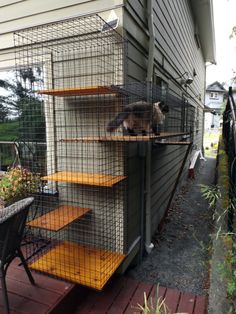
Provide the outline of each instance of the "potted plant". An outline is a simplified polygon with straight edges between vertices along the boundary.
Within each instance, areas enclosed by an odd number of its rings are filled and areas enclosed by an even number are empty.
[[[8,169],[5,174],[1,177],[0,182],[0,209],[7,206],[38,191],[40,184],[40,180],[39,176],[34,174],[27,169],[20,166],[16,166]]]

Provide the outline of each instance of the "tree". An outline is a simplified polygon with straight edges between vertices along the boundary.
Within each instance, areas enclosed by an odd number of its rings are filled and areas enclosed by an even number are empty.
[[[0,96],[0,121],[2,122],[6,121],[7,118],[16,119],[19,121],[20,128],[19,129],[19,137],[25,141],[44,141],[46,136],[45,135],[45,122],[43,108],[43,103],[34,90],[36,85],[42,81],[41,76],[41,70],[39,67],[33,68],[31,67],[26,69],[20,70],[16,73],[19,75],[17,79],[5,80],[0,79],[0,87],[5,91],[5,95]]]

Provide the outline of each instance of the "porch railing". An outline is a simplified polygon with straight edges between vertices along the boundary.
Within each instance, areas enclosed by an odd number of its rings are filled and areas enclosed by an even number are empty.
[[[6,171],[8,167],[20,164],[28,168],[33,171],[37,169],[36,171],[42,174],[46,174],[46,143],[40,142],[24,142],[4,141],[0,141],[0,171]],[[36,158],[37,155],[37,160]]]

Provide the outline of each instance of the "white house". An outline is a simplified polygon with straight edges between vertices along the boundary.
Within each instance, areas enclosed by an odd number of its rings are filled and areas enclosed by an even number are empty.
[[[224,100],[224,96],[226,92],[225,88],[217,81],[207,86],[206,90],[205,101],[206,108],[205,113],[205,130],[208,130],[214,128],[220,128],[221,110]]]

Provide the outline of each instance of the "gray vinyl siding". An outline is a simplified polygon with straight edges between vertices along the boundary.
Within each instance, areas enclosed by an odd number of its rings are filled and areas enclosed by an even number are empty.
[[[14,53],[13,49],[14,45],[13,36],[13,32],[17,30],[61,20],[76,16],[80,16],[97,13],[105,20],[107,19],[112,9],[114,9],[120,20],[119,26],[121,31],[122,21],[122,10],[123,0],[45,0],[2,0],[0,3],[1,18],[0,23],[0,69],[6,69],[10,67],[14,67]]]
[[[201,99],[204,100],[205,78],[205,64],[201,48],[198,48],[194,37],[195,29],[192,13],[189,5],[189,1],[185,0],[176,1],[168,0],[156,0],[154,3],[154,10],[153,14],[155,38],[155,50],[154,55],[155,75],[159,76],[168,83],[170,89],[172,89],[181,96],[184,91],[180,88],[175,79],[186,71],[192,76],[195,69],[197,75],[186,93],[189,103],[195,107],[194,136],[194,143],[198,149],[202,149],[203,111],[203,107],[202,102],[198,100],[196,96],[201,94]],[[180,168],[186,152],[187,146],[167,146],[161,146],[152,150],[151,181],[151,200],[152,224],[151,229],[153,234],[154,233],[164,214],[173,191],[174,185]],[[123,22],[125,35],[128,40],[128,78],[130,81],[145,80],[147,76],[148,52],[149,37],[147,19],[147,1],[143,0],[127,0],[125,4]],[[182,176],[182,180],[186,180],[187,174],[187,162]],[[130,228],[134,229],[134,225]]]
[[[152,219],[152,224],[151,229],[153,234],[160,223],[163,217],[167,207],[170,198],[173,191],[174,186],[179,173],[180,168],[186,152],[187,146],[180,146],[176,145],[170,146],[160,146],[152,150],[152,154],[151,173],[152,173],[151,180],[151,197]]]
[[[140,156],[141,143],[131,143],[127,145],[127,172],[128,176],[127,181],[127,201],[126,222],[125,224],[126,228],[125,232],[126,242],[126,252],[134,242],[141,234],[141,222],[143,201],[144,195],[143,191],[144,187],[144,179],[143,177],[145,169],[144,168],[145,158]]]

